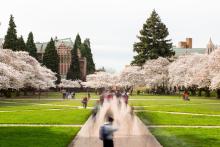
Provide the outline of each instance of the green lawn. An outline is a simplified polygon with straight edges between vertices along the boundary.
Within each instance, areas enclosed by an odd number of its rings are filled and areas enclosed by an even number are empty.
[[[198,116],[179,114],[170,114],[154,112],[138,112],[137,114],[146,125],[185,125],[187,126],[194,125],[198,126],[197,125],[205,126],[207,125],[214,126],[220,126],[220,117],[208,116]]]
[[[216,129],[198,128],[159,128],[157,129],[150,129],[153,134],[154,134],[161,144],[165,147],[219,147],[220,143],[220,129]]]
[[[82,109],[81,110],[73,109],[74,110],[68,109],[64,109],[60,110],[38,110],[28,111],[8,112],[0,112],[0,123],[17,124],[61,124],[82,124],[86,121],[90,114],[90,110],[86,110]]]
[[[26,99],[8,99],[0,101],[0,124],[51,124],[49,125],[58,124],[84,124],[90,115],[92,110],[81,108],[81,99],[75,100],[43,100],[24,98]],[[80,128],[63,127],[0,127],[0,147],[66,147],[72,140],[78,132]],[[93,106],[96,101],[89,101],[89,106]]]
[[[27,98],[37,99],[41,98],[39,99],[62,99],[63,96],[61,92],[42,92],[39,98],[39,95],[37,93],[34,95],[22,96],[22,95],[18,97],[17,98],[14,93],[12,96],[12,98],[29,99]],[[87,92],[78,92],[75,94],[75,98],[77,99],[81,99],[86,96],[87,98],[88,94]],[[90,94],[91,98],[99,98],[99,95],[94,94],[96,93],[91,92]]]
[[[136,113],[140,118],[146,125],[169,125],[173,126],[177,125],[188,126],[220,126],[220,116],[208,116],[202,115],[198,116],[194,115],[178,114],[169,114],[164,112],[180,112],[187,113],[202,114],[211,115],[213,114],[220,115],[220,100],[213,98],[191,97],[191,101],[182,101],[181,97],[175,96],[139,96],[136,101],[130,101],[129,104],[135,106],[139,106],[134,108],[137,110],[148,110],[144,112],[138,112]],[[166,127],[168,128],[153,128],[149,130],[153,133],[158,140],[163,146],[168,147],[203,147],[218,147],[220,143],[220,129],[212,128],[172,128]],[[146,100],[137,100],[141,98]],[[155,112],[160,111],[162,112]]]
[[[50,101],[38,100],[2,100],[0,103],[0,111],[4,111],[0,113],[0,123],[8,123],[13,124],[11,123],[38,124],[83,124],[87,119],[91,113],[91,110],[80,108],[82,109],[78,109],[78,107],[82,105],[81,101],[69,100]],[[90,101],[88,106],[93,106],[95,101]]]
[[[220,100],[206,99],[193,99],[190,101],[185,101],[177,99],[169,100],[158,99],[156,100],[142,100],[130,101],[129,104],[135,106],[139,106],[134,108],[138,110],[147,110],[158,111],[177,112],[193,113],[212,114],[220,114]]]
[[[142,108],[144,107],[137,107],[137,109],[143,109],[153,111],[157,111],[174,112],[180,112],[187,113],[204,114],[213,114],[220,115],[220,103],[212,104],[207,104],[203,103],[205,104],[193,105],[178,105],[162,106],[164,107],[158,106],[146,107]]]
[[[147,95],[149,94],[142,95],[138,95],[134,94],[134,95],[128,97],[130,98],[145,99],[153,99],[157,98],[155,99],[160,98],[164,98],[165,100],[165,98],[169,99],[176,98],[180,98],[180,96],[176,95],[171,95],[173,96],[167,95],[163,95],[165,96],[161,95],[157,96],[159,95]]]
[[[51,109],[55,108],[53,109],[71,108],[75,108],[79,106],[82,106],[81,100],[58,100],[54,101],[40,100],[3,100],[1,101],[0,102],[0,111],[7,110],[34,110]],[[90,101],[88,102],[88,106],[92,107],[93,105],[94,107],[95,101]]]
[[[79,130],[80,128],[57,127],[0,127],[0,147],[67,147],[67,146],[75,136]]]
[[[32,97],[21,97],[18,99],[5,99],[0,101],[0,124],[4,123],[13,124],[84,124],[91,113],[91,109],[82,109],[81,99],[87,95],[87,93],[76,93],[76,100],[61,100],[62,96],[61,93],[55,92],[51,92],[47,94],[45,92],[39,101],[38,96]],[[181,125],[185,126],[200,125],[220,126],[220,116],[200,116],[181,114],[169,114],[163,112],[179,112],[201,114],[209,115],[214,114],[220,115],[220,101],[214,98],[196,97],[190,97],[192,101],[183,101],[180,96],[167,96],[135,95],[129,97],[136,100],[130,100],[129,104],[135,107],[136,110],[148,110],[144,112],[137,112],[137,114],[146,125]],[[80,128],[58,127],[0,127],[0,147],[27,146],[37,146],[58,147],[67,146],[74,137],[79,129]],[[178,146],[179,147],[192,147],[209,146],[218,147],[220,139],[220,129],[212,128],[208,129],[198,128],[153,128],[155,129],[150,129],[163,146],[168,147]],[[92,99],[100,97],[91,92],[91,99],[88,105],[90,107],[94,106],[96,100]],[[163,111],[161,112],[154,112],[156,111]]]

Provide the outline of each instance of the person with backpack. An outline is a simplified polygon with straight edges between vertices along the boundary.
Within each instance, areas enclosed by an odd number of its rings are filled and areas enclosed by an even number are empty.
[[[108,117],[108,122],[105,123],[105,124],[100,127],[100,132],[99,130],[100,134],[100,138],[103,142],[103,147],[114,147],[113,138],[113,133],[119,129],[113,127],[112,125],[114,120],[112,117]]]

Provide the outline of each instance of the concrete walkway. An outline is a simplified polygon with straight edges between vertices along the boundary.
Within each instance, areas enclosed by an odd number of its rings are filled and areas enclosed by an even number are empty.
[[[128,134],[121,133],[119,132],[115,133],[114,139],[114,143],[115,147],[161,147],[160,143],[156,140],[154,136],[150,133],[146,126],[135,116],[136,122],[138,125],[134,128],[130,127],[128,131],[133,132],[133,129],[137,130],[134,132],[136,133]],[[68,147],[102,147],[102,141],[99,139],[98,134],[96,134],[93,130],[95,126],[94,121],[92,118],[89,118],[89,119],[85,125],[83,126],[78,134]]]
[[[117,128],[118,128],[118,130],[114,135],[114,143],[115,147],[161,147],[160,143],[156,140],[154,136],[149,132],[148,128],[144,125],[140,119],[131,113],[131,110],[129,106],[127,106],[123,103],[121,103],[120,107],[118,107],[118,103],[116,99],[116,98],[112,100],[114,101],[109,102],[105,102],[99,112],[95,118],[90,117],[75,138],[68,147],[102,147],[102,142],[99,138],[99,130],[100,126],[104,123],[106,114],[110,109],[113,114],[114,118],[114,122],[113,126]]]

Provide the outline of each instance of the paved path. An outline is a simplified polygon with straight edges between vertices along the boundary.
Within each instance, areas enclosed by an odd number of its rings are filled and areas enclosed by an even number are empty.
[[[123,102],[119,108],[115,99],[110,103],[106,102],[105,102],[99,112],[95,118],[90,117],[82,128],[78,134],[68,147],[102,147],[102,142],[99,138],[99,129],[100,127],[104,122],[106,115],[106,114],[110,109],[113,114],[115,120],[113,126],[117,127],[118,131],[114,134],[114,141],[115,147],[161,147],[160,143],[156,140],[154,136],[150,133],[146,126],[141,122],[139,118],[134,115],[132,115],[130,107],[125,105]]]
[[[156,140],[154,136],[150,133],[145,125],[135,116],[138,126],[135,126],[138,128],[132,128],[132,125],[131,128],[130,127],[128,131],[130,131],[134,133],[128,134],[121,133],[119,132],[115,133],[114,139],[114,143],[115,147],[161,147],[160,143]],[[69,146],[70,147],[102,147],[102,141],[100,140],[96,131],[93,132],[94,129],[93,128],[95,124],[92,122],[94,121],[91,117],[87,122],[82,128],[76,137],[71,143]],[[136,129],[135,134],[133,131],[133,129]]]

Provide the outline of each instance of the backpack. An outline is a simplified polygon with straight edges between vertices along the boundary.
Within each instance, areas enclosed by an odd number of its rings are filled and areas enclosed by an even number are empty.
[[[100,127],[99,134],[99,138],[102,140],[106,140],[108,135],[108,132],[106,130],[105,125],[104,125]]]

